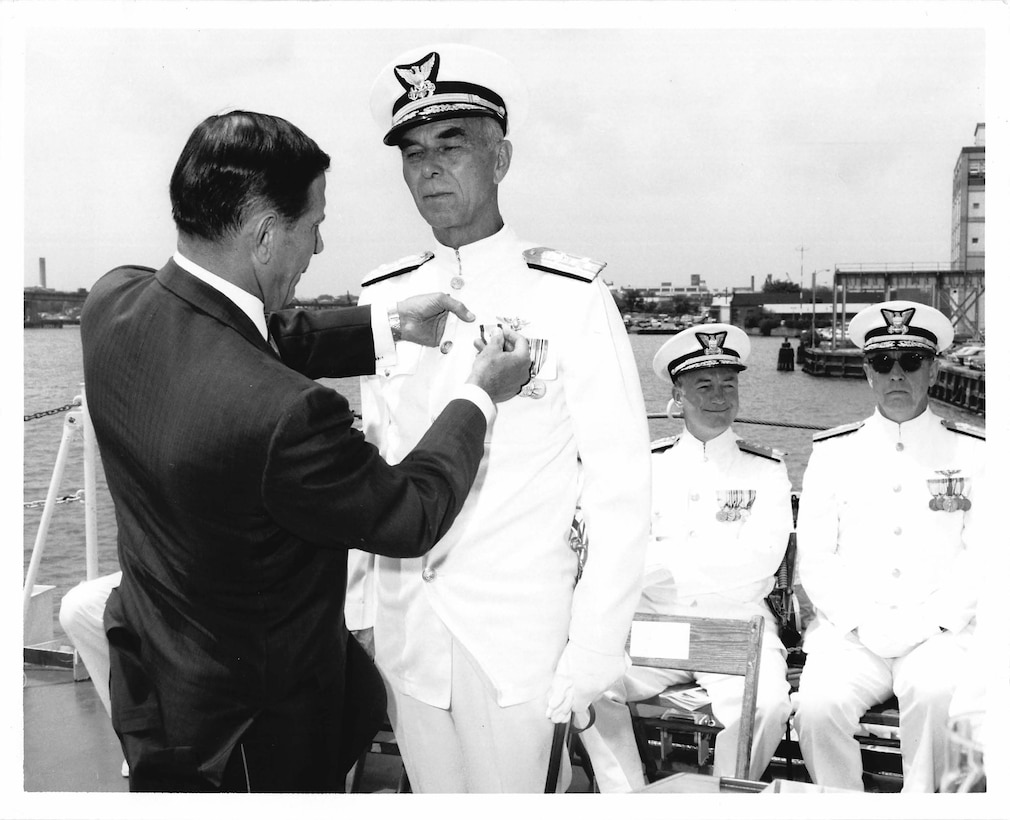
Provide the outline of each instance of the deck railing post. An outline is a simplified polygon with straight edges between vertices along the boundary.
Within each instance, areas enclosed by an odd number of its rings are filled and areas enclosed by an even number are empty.
[[[82,382],[81,387],[81,411],[84,446],[85,529],[86,563],[86,580],[92,580],[98,576],[97,510],[97,493],[96,466],[98,449],[94,429],[91,423],[84,386]]]
[[[62,481],[71,441],[81,427],[80,413],[75,410],[67,413],[64,423],[62,438],[39,526],[23,588],[23,622],[27,622],[31,599],[43,553],[50,524],[56,505],[56,496]]]

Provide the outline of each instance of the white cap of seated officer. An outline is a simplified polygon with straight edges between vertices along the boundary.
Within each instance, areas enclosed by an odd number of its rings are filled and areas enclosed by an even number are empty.
[[[953,341],[954,331],[951,322],[939,311],[925,304],[904,300],[893,300],[872,305],[858,312],[849,323],[848,336],[855,345],[866,353],[883,350],[922,350],[934,354],[944,351]]]
[[[738,371],[746,369],[745,362],[750,352],[750,339],[743,330],[733,325],[720,323],[710,323],[692,327],[680,332],[663,344],[653,359],[653,371],[661,380],[673,382],[680,373],[711,367],[729,367]]]

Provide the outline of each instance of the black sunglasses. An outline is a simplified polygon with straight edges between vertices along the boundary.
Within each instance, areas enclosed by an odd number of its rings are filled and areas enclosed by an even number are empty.
[[[925,361],[933,359],[928,354],[906,351],[895,357],[882,353],[869,356],[865,359],[876,373],[885,374],[890,373],[896,361],[900,365],[902,370],[906,373],[916,372]]]

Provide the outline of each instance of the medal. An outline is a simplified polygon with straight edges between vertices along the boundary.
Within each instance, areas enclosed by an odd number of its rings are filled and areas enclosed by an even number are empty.
[[[538,379],[532,379],[520,390],[520,395],[524,397],[536,399],[542,398],[546,392],[546,387],[544,382]]]
[[[450,281],[450,285],[452,289],[457,290],[462,289],[465,283],[463,277],[457,275],[452,277]]]
[[[721,507],[716,514],[716,520],[720,522],[733,522],[745,519],[749,514],[756,497],[756,490],[725,490],[717,492],[717,501]]]
[[[942,477],[927,479],[927,486],[932,497],[929,502],[928,506],[931,511],[955,512],[960,510],[967,511],[971,509],[972,503],[964,494],[968,484],[968,477],[958,475],[961,470],[940,470],[934,471]]]
[[[546,393],[546,383],[537,377],[546,358],[548,349],[548,339],[529,339],[531,363],[530,368],[531,380],[520,390],[520,395],[529,398],[538,399],[543,397]],[[512,328],[518,332],[516,325],[522,320],[504,319],[511,323]]]

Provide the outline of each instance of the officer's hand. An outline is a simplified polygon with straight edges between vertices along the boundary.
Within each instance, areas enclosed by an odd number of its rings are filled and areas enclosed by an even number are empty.
[[[512,330],[495,327],[491,331],[485,344],[477,344],[480,351],[476,357],[467,383],[475,384],[485,390],[495,403],[501,403],[515,396],[529,380],[531,364],[529,343],[525,338]]]
[[[548,692],[546,717],[555,723],[566,722],[574,713],[577,725],[585,728],[589,706],[622,677],[630,663],[625,655],[614,656],[597,653],[584,649],[570,642],[563,652],[557,666]]]
[[[407,298],[397,304],[401,328],[401,336],[403,340],[430,347],[437,346],[441,340],[448,317],[451,312],[464,321],[471,322],[476,318],[461,302],[444,293],[430,293]]]

